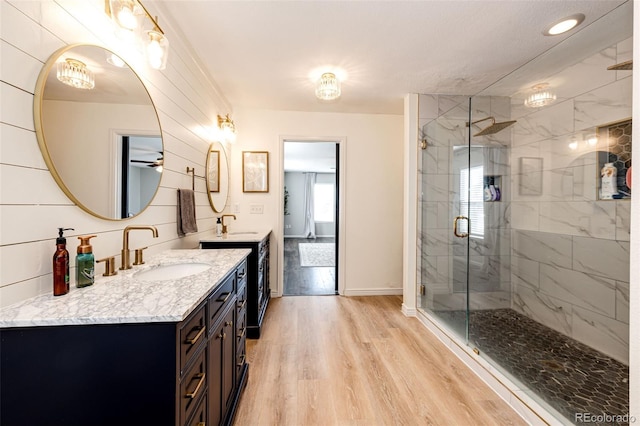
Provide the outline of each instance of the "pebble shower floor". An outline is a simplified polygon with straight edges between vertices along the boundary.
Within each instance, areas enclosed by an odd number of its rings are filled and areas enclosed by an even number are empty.
[[[579,423],[580,414],[616,416],[624,416],[629,414],[629,370],[627,366],[585,345],[510,309],[470,311],[469,345],[475,346],[514,377],[523,383],[556,410],[572,422]],[[460,320],[465,317],[462,311],[440,311],[436,313],[439,317]],[[627,423],[605,423],[599,424],[629,424]]]

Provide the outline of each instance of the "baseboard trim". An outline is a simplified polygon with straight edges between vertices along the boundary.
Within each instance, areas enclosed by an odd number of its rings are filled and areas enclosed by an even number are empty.
[[[417,309],[415,308],[411,308],[407,306],[403,303],[402,306],[401,310],[404,315],[408,317],[416,317],[417,315]]]
[[[307,237],[304,235],[284,235],[284,238],[287,239],[307,239]],[[316,235],[316,238],[335,238],[335,235]],[[310,240],[314,240],[314,238],[308,238]]]
[[[369,289],[346,289],[344,292],[344,296],[371,296],[394,295],[403,295],[403,288],[371,288]]]

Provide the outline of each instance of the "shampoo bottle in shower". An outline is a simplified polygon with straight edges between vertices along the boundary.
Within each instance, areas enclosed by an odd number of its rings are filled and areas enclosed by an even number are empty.
[[[64,230],[73,230],[73,228],[58,228],[59,232],[59,236],[56,240],[56,250],[53,256],[53,296],[60,296],[69,293],[69,254],[66,248],[66,239],[63,235]]]
[[[606,163],[601,170],[601,199],[612,199],[614,195],[618,195],[617,182],[617,169],[613,163]]]
[[[89,236],[84,236],[78,237],[80,244],[77,249],[76,264],[76,287],[80,288],[89,286],[94,284],[95,259],[92,251],[92,247],[89,243],[90,239],[97,236],[95,235],[91,235]]]

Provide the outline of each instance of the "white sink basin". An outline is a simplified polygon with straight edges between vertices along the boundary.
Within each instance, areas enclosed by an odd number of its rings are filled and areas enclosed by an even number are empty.
[[[133,278],[145,281],[154,281],[175,280],[197,274],[205,271],[211,268],[211,265],[203,263],[179,263],[177,264],[161,265],[153,267],[147,270],[137,272],[133,274]]]
[[[240,231],[236,232],[230,232],[227,234],[232,235],[237,235],[252,234],[256,234],[259,232],[253,231],[247,231],[241,232],[243,231]]]

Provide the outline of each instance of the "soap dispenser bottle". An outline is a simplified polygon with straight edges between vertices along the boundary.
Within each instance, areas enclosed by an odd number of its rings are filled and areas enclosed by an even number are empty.
[[[222,235],[222,225],[221,218],[219,217],[217,218],[216,227],[216,236],[221,237]]]
[[[88,236],[79,236],[80,244],[77,249],[76,264],[76,287],[80,288],[89,286],[94,284],[95,259],[92,251],[92,247],[89,243],[89,239],[96,237],[96,235],[92,235]]]
[[[58,228],[59,235],[56,241],[56,250],[53,256],[53,296],[60,296],[69,293],[69,254],[66,248],[66,239],[63,235],[63,232],[67,230],[75,230],[72,228]]]

